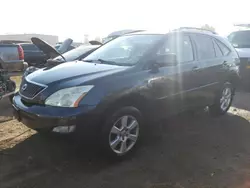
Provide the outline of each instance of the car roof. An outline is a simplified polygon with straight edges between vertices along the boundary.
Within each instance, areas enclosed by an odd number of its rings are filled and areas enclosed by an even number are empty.
[[[132,33],[124,34],[127,35],[167,35],[173,33],[191,33],[204,34],[212,36],[217,37],[218,35],[211,31],[199,29],[193,28],[195,29],[180,29],[179,31],[179,29],[168,31],[169,32],[163,31],[152,31],[146,30],[148,31],[143,31]]]
[[[32,43],[19,43],[19,45],[35,45]]]
[[[250,32],[250,29],[245,29],[243,30],[239,30],[231,32],[230,34],[233,33],[238,33],[243,32],[241,33],[246,32]]]

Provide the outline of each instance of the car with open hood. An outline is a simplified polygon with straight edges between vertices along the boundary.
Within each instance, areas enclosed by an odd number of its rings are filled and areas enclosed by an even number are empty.
[[[23,79],[19,92],[13,97],[13,106],[15,117],[27,126],[40,132],[48,131],[65,134],[73,134],[75,138],[90,137],[99,142],[105,154],[114,157],[122,157],[133,151],[138,142],[144,135],[145,126],[149,124],[153,126],[155,121],[180,112],[186,110],[203,108],[209,105],[209,112],[215,116],[225,114],[231,105],[238,79],[238,65],[239,57],[232,45],[225,39],[211,32],[198,29],[188,29],[182,28],[168,33],[139,32],[121,36],[101,46],[82,60],[65,63],[52,67],[37,70]],[[229,52],[224,54],[222,48],[227,48]]]
[[[71,61],[80,60],[84,58],[96,49],[102,44],[96,41],[90,41],[88,45],[82,45],[71,50],[68,50],[68,46],[72,43],[72,39],[68,39],[63,42],[58,49],[56,49],[44,41],[38,38],[33,38],[31,39],[34,45],[35,44],[47,57],[47,59],[45,63],[37,67],[38,66],[31,66],[24,72],[24,76],[26,76],[42,67],[48,67],[55,66],[59,64]]]

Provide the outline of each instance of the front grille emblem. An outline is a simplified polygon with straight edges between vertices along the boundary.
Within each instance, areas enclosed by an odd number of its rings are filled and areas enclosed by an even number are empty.
[[[25,91],[27,88],[27,84],[24,84],[21,88],[22,91]]]

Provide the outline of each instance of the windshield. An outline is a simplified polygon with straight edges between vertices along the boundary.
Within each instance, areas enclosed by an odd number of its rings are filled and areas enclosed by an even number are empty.
[[[95,45],[91,46],[92,45],[82,45],[63,54],[64,58],[68,61],[72,61],[77,59],[82,55],[88,52],[93,49],[97,48],[99,46]],[[62,58],[63,57],[59,56],[54,59],[56,60],[61,60]]]
[[[131,35],[129,36],[125,36],[119,37],[115,39],[104,45],[89,55],[83,60],[86,61],[95,61],[95,62],[101,59],[104,64],[108,64],[108,61],[112,62],[112,64],[123,66],[130,66],[135,65],[148,49],[157,43],[162,37],[162,35]]]
[[[240,48],[250,48],[250,30],[248,31],[239,31],[231,33],[228,37],[228,39],[232,44],[233,46],[237,48],[237,47]]]

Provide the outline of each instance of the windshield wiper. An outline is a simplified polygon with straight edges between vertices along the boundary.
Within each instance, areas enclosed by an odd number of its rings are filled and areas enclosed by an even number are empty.
[[[82,61],[89,62],[100,62],[101,64],[105,64],[116,65],[120,65],[116,63],[117,62],[100,59],[97,59],[95,60],[84,60]]]

